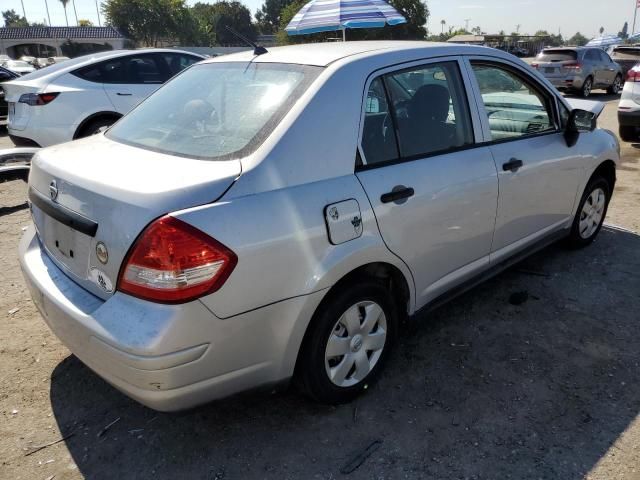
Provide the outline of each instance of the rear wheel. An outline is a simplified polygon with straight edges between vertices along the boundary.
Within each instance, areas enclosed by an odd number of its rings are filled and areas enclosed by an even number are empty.
[[[636,127],[632,126],[628,126],[620,125],[619,128],[619,135],[622,140],[626,142],[633,142],[638,140],[638,136],[637,134]]]
[[[587,77],[584,82],[581,90],[580,91],[580,95],[584,98],[586,98],[590,96],[592,89],[593,85],[593,81],[591,77]]]
[[[602,226],[606,215],[611,194],[611,187],[606,179],[602,177],[595,177],[591,179],[584,192],[576,214],[568,240],[569,245],[575,248],[585,247],[594,241]]]
[[[98,118],[89,122],[81,129],[76,138],[82,138],[94,135],[99,133],[105,129],[113,124],[118,119],[111,117],[101,117],[103,118]]]
[[[616,95],[619,94],[622,89],[622,79],[621,75],[617,75],[614,80],[613,84],[606,91],[610,94]]]
[[[319,402],[334,404],[348,402],[365,390],[378,374],[390,350],[396,335],[398,315],[394,302],[388,290],[381,283],[368,279],[362,279],[353,286],[328,298],[319,308],[313,318],[303,344],[296,373],[302,390]]]

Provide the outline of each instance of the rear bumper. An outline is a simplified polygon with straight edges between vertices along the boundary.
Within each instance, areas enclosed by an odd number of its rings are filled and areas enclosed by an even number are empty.
[[[11,134],[9,134],[9,139],[13,142],[15,146],[20,147],[42,147],[38,143],[31,139]]]
[[[640,109],[633,111],[618,111],[618,117],[619,125],[624,126],[631,126],[640,127]]]
[[[571,75],[573,76],[547,78],[557,89],[561,90],[565,90],[569,89],[573,90],[577,90],[581,89],[584,83],[584,78],[580,76]]]
[[[32,118],[27,127],[20,130],[12,128],[11,124],[6,125],[10,137],[15,144],[21,146],[36,146],[45,147],[62,143],[73,140],[73,132],[75,131],[72,125],[66,126],[52,126],[40,125]]]
[[[323,296],[321,292],[284,301],[224,320],[216,317],[199,301],[178,305],[161,305],[142,300],[117,292],[104,302],[73,282],[47,256],[31,225],[20,243],[20,261],[24,276],[34,302],[53,333],[84,363],[118,389],[143,404],[157,410],[173,411],[187,408],[248,389],[285,380],[292,375],[299,346],[310,317]]]

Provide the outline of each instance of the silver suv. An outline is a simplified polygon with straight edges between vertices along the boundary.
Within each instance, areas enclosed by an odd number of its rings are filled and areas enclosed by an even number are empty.
[[[584,98],[588,97],[593,89],[606,89],[609,94],[617,94],[621,91],[624,81],[621,67],[610,58],[608,54],[599,48],[579,47],[561,47],[559,48],[550,48],[542,50],[531,64],[557,88],[579,94]]]
[[[574,246],[587,246],[598,235],[614,187],[619,145],[611,132],[595,128],[603,104],[579,100],[581,111],[519,59],[497,50],[463,45],[371,41],[310,44],[278,48],[257,56],[250,52],[210,59],[186,69],[104,133],[39,151],[33,161],[28,185],[34,226],[28,228],[20,245],[21,265],[33,299],[51,329],[81,360],[119,389],[157,410],[177,410],[253,387],[273,385],[293,377],[307,394],[322,402],[346,402],[367,388],[381,369],[406,318],[443,301],[553,241],[565,237]]]

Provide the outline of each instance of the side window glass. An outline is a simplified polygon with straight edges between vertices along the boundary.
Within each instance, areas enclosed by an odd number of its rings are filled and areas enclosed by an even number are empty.
[[[156,55],[143,55],[145,56],[128,57],[126,63],[126,68],[125,83],[134,84],[157,84],[162,83],[167,79],[167,75],[162,71],[166,69],[162,69],[159,63],[160,58],[154,58]]]
[[[124,83],[126,77],[125,74],[125,70],[124,61],[120,58],[105,62],[98,65],[100,69],[103,83]]]
[[[432,154],[436,152],[442,152],[472,144],[474,140],[467,100],[457,62],[444,62],[414,68],[387,75],[386,80],[398,131],[400,155],[404,158]]]
[[[475,75],[478,82],[489,123],[492,140],[501,140],[546,132],[555,130],[551,107],[552,103],[541,93],[519,77],[509,71],[495,66],[480,64],[472,64]]]
[[[361,144],[367,164],[374,164],[393,160],[398,158],[398,152],[393,122],[391,116],[388,106],[387,97],[382,79],[379,77],[371,82],[365,101],[365,110],[362,140]]]

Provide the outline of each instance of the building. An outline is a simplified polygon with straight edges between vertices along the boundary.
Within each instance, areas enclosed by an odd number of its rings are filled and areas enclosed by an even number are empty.
[[[0,28],[0,54],[5,54],[15,59],[25,55],[37,57],[64,56],[73,57],[96,51],[118,49],[123,49],[126,38],[112,26],[99,27],[91,26],[89,27],[8,27]]]

